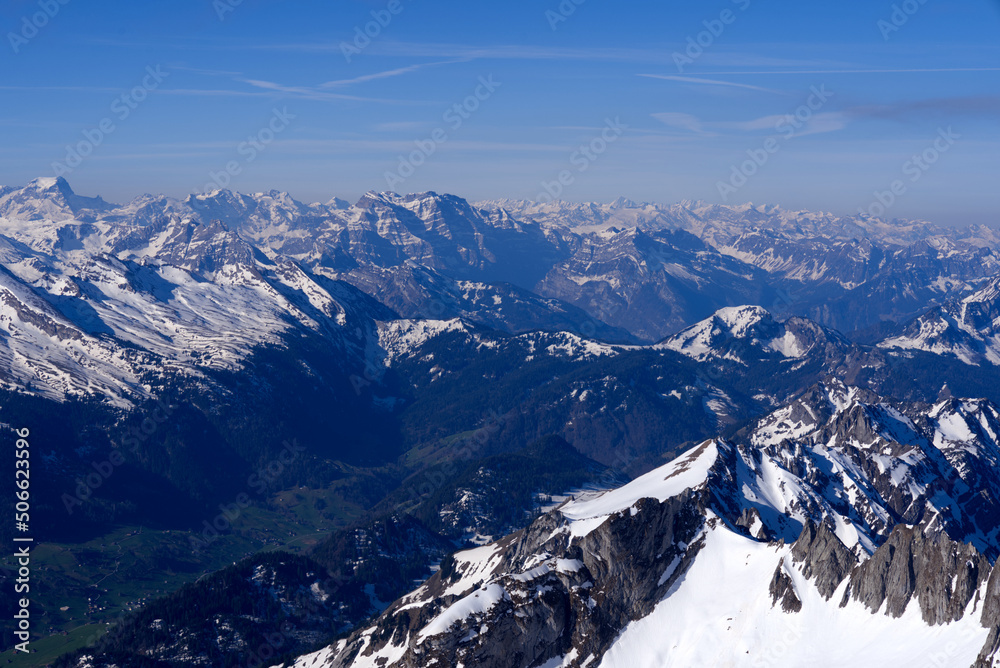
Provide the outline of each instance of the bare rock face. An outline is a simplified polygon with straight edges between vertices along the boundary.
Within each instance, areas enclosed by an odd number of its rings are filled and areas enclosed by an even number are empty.
[[[802,608],[802,604],[795,592],[792,581],[789,575],[783,571],[783,564],[779,564],[775,571],[769,586],[769,591],[772,597],[772,603],[777,604],[780,600],[782,609],[786,612],[799,612]]]
[[[830,599],[837,588],[856,566],[857,558],[839,539],[829,528],[825,521],[817,525],[809,521],[804,527],[802,533],[793,546],[791,554],[794,562],[801,565],[801,571],[805,577],[814,581],[818,590],[826,599]]]
[[[971,546],[953,541],[943,534],[927,535],[917,528],[898,524],[887,540],[870,558],[851,572],[851,581],[842,605],[850,598],[863,602],[873,612],[880,610],[885,603],[885,614],[899,618],[913,597],[919,604],[923,619],[929,624],[936,625],[960,619],[979,587],[989,575],[991,567],[987,559]]]
[[[648,615],[686,570],[702,546],[700,535],[706,521],[701,494],[690,490],[668,500],[640,499],[631,509],[615,514],[584,537],[574,540],[558,531],[559,523],[554,512],[541,517],[528,528],[501,541],[489,571],[477,571],[472,592],[460,585],[470,577],[464,566],[447,559],[439,571],[414,594],[395,603],[368,629],[352,635],[332,660],[331,666],[345,668],[360,658],[373,656],[392,645],[405,647],[397,666],[461,665],[491,668],[528,668],[576,649],[576,657],[602,656],[626,624]],[[455,605],[482,610],[481,614],[466,615],[445,626],[428,631],[427,624]]]
[[[995,569],[990,574],[983,602],[981,620],[984,627],[993,627],[1000,626],[1000,569]]]
[[[976,661],[970,668],[994,668],[995,664],[993,659],[1000,647],[1000,627],[994,626],[991,631]]]
[[[987,587],[982,606],[981,622],[984,627],[992,629],[978,657],[977,661],[972,668],[993,668],[995,664],[994,659],[1000,650],[1000,568],[994,568],[989,576]]]
[[[756,507],[748,507],[743,509],[740,515],[734,523],[735,527],[743,530],[752,537],[759,540],[776,540],[773,532],[769,530]]]

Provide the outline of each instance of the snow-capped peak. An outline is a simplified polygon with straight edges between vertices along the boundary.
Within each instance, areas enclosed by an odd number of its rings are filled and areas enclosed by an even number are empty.
[[[992,437],[968,440],[964,457],[941,451],[930,442],[942,420],[955,415],[956,405],[889,404],[837,382],[817,388],[796,410],[816,412],[806,430],[769,444],[746,438],[706,440],[681,457],[617,489],[568,501],[519,532],[492,544],[456,553],[433,577],[395,603],[371,624],[318,653],[300,657],[295,668],[378,666],[409,668],[426,665],[541,666],[665,666],[752,665],[837,667],[863,660],[891,668],[904,668],[940,653],[949,657],[942,665],[971,666],[979,652],[992,657],[999,626],[993,614],[1000,600],[990,559],[1000,549],[995,524],[985,522],[998,511],[1000,483]],[[788,421],[793,404],[762,421],[758,432]],[[976,402],[958,409],[995,416],[995,408]]]
[[[712,316],[689,327],[655,346],[656,348],[672,350],[701,361],[709,359],[727,359],[744,364],[750,358],[758,359],[767,357],[800,358],[820,346],[830,344],[841,347],[849,345],[843,337],[803,318],[793,318],[779,323],[765,308],[750,305],[723,308],[715,312]]]

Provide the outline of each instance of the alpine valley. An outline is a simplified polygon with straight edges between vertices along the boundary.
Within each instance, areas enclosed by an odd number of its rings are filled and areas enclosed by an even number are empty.
[[[367,192],[358,202],[301,203],[283,192],[244,194],[221,190],[180,199],[147,194],[123,205],[76,194],[62,178],[40,178],[22,187],[0,187],[0,431],[9,443],[27,428],[32,449],[32,654],[17,653],[5,635],[8,665],[86,668],[200,666],[581,668],[731,666],[1000,667],[1000,325],[1000,231],[983,225],[964,228],[749,205],[468,201],[452,195]],[[3,561],[0,601],[13,610],[17,561]],[[0,517],[8,545],[16,527],[10,511]],[[0,493],[14,500],[14,479],[3,476]]]

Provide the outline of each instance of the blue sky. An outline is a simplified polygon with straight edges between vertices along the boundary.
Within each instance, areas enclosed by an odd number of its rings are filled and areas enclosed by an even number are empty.
[[[537,2],[190,0],[133,3],[73,0],[6,0],[1,8],[0,184],[20,185],[38,176],[65,175],[77,192],[121,202],[146,191],[178,196],[226,181],[237,191],[286,190],[299,200],[353,199],[368,190],[452,192],[472,199],[508,197],[535,199],[549,192],[571,201],[608,201],[622,195],[636,200],[672,202],[684,199],[761,203],[846,213],[863,209],[889,217],[918,217],[953,224],[998,222],[1000,139],[1000,2],[967,0],[849,1],[834,3],[766,3],[761,0],[717,0],[697,3],[542,0]],[[353,40],[374,18],[379,13],[385,25],[370,24],[370,44]]]

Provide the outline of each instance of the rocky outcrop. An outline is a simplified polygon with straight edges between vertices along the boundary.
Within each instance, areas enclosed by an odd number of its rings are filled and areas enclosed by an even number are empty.
[[[354,634],[336,654],[330,666],[346,668],[363,656],[376,661],[388,647],[402,645],[402,657],[395,665],[416,668],[429,665],[527,668],[572,651],[579,660],[603,654],[626,624],[648,615],[690,565],[702,544],[698,537],[707,520],[700,493],[689,491],[668,500],[640,499],[630,510],[614,514],[587,535],[573,540],[559,530],[558,510],[541,517],[525,530],[500,541],[487,568],[446,560],[439,571],[410,597],[405,597],[388,609],[372,628]]]
[[[800,612],[802,608],[802,604],[795,591],[791,577],[784,571],[783,564],[779,564],[775,571],[774,575],[769,586],[769,592],[772,597],[772,603],[777,604],[780,600],[782,609],[786,612]]]
[[[942,624],[961,619],[980,586],[990,574],[991,563],[972,546],[953,541],[943,534],[927,535],[916,528],[899,524],[892,532],[887,541],[874,552],[871,557],[851,573],[849,589],[845,592],[842,606],[850,599],[858,600],[874,612],[884,609],[884,613],[894,617],[900,617],[912,599],[916,599],[925,622],[932,625]]]
[[[806,578],[813,580],[820,593],[829,600],[839,585],[857,564],[857,558],[837,537],[824,522],[817,524],[807,522],[798,540],[794,543],[791,553],[794,563],[799,564],[801,571]]]
[[[996,664],[995,659],[1000,650],[1000,568],[994,567],[993,571],[990,573],[982,605],[981,622],[984,627],[989,628],[990,632],[973,668],[993,668]]]

